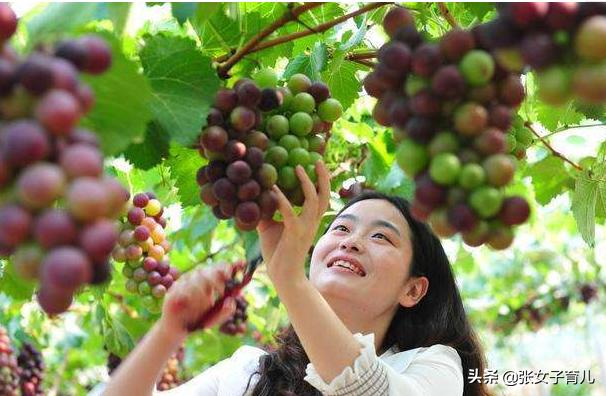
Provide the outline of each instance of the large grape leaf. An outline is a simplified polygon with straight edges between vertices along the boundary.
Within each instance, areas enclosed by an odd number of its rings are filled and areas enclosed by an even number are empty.
[[[170,149],[170,158],[164,163],[170,167],[171,175],[178,189],[178,193],[181,202],[184,206],[188,206],[200,204],[199,193],[199,187],[196,180],[196,174],[199,168],[204,165],[206,161],[202,158],[196,150],[189,149],[178,145],[173,145]]]
[[[365,67],[344,59],[344,54],[332,59],[327,68],[322,74],[324,82],[329,86],[332,96],[340,101],[344,109],[347,109],[357,98],[361,88],[361,83],[356,74]]]
[[[124,153],[125,157],[136,167],[142,169],[149,169],[158,164],[165,158],[168,157],[169,151],[169,136],[156,122],[150,122],[148,125],[144,141],[140,143],[131,144]]]
[[[140,54],[142,64],[146,75],[152,87],[151,109],[156,120],[175,141],[183,145],[190,145],[199,134],[215,94],[219,86],[219,80],[216,73],[212,67],[210,58],[202,54],[196,47],[195,42],[187,38],[163,35],[145,36],[145,45]]]
[[[84,75],[83,79],[93,88],[96,98],[96,105],[83,121],[83,125],[93,130],[99,135],[104,153],[112,155],[121,152],[134,140],[142,138],[145,132],[146,126],[151,117],[149,109],[149,102],[151,98],[151,90],[148,82],[138,71],[138,66],[132,61],[127,59],[122,52],[120,42],[108,32],[100,33],[107,41],[111,45],[113,56],[111,68],[106,72],[98,76],[90,76]]]

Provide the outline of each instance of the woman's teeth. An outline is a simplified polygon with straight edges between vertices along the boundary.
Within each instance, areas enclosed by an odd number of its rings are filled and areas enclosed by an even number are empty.
[[[360,276],[365,276],[365,273],[360,269],[356,266],[344,260],[337,260],[331,265],[342,267],[348,269],[357,274]]]

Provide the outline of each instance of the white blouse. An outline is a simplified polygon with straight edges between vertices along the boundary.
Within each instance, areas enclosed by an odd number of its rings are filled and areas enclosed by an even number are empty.
[[[354,362],[353,367],[348,367],[328,384],[319,375],[311,363],[307,366],[305,380],[324,395],[373,396],[406,396],[411,395],[440,396],[444,395],[459,396],[463,395],[463,376],[461,360],[455,349],[449,346],[438,344],[428,347],[422,347],[396,353],[393,347],[380,356],[376,355],[374,344],[374,333],[363,335],[357,332],[354,336],[361,346],[361,353]],[[267,353],[261,349],[249,346],[242,346],[229,358],[223,360],[177,388],[163,392],[155,392],[154,395],[169,396],[245,396],[250,394],[259,375],[252,378],[248,393],[244,395],[250,376],[257,370],[259,357]]]

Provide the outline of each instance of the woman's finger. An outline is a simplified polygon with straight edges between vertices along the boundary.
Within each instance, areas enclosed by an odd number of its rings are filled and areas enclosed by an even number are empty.
[[[302,211],[301,216],[309,220],[309,216],[317,217],[318,209],[318,196],[315,187],[311,181],[309,177],[305,171],[302,166],[298,165],[295,170],[300,181],[303,192],[305,198]]]
[[[284,220],[284,224],[288,226],[292,225],[294,221],[295,217],[294,211],[289,201],[277,185],[272,186],[272,190],[276,193],[278,202],[278,209],[282,215]]]
[[[213,315],[209,320],[205,326],[209,328],[217,324],[221,324],[234,315],[236,309],[236,305],[235,298],[229,297],[224,300],[222,307],[217,314]]]
[[[257,231],[259,232],[263,232],[269,228],[278,223],[272,219],[262,219],[257,226]]]
[[[322,215],[324,213],[328,210],[330,202],[330,175],[326,166],[322,161],[318,161],[315,165],[315,169],[318,176],[318,195],[319,199],[318,210],[318,215]]]

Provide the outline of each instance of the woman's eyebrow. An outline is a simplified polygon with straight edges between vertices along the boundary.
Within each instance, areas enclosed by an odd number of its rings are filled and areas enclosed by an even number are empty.
[[[373,226],[380,226],[388,228],[394,231],[397,235],[401,237],[401,233],[400,232],[397,228],[396,226],[389,222],[384,220],[377,220],[372,223]]]
[[[397,227],[390,222],[383,220],[376,220],[371,224],[374,226],[379,226],[388,228],[394,231],[397,235],[401,237],[401,234]],[[360,219],[356,216],[352,214],[343,214],[336,217],[335,220],[342,218],[347,219],[349,219],[355,222],[359,220]]]

